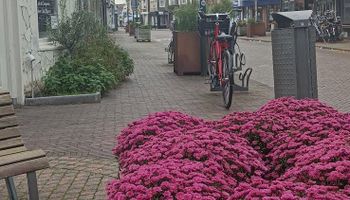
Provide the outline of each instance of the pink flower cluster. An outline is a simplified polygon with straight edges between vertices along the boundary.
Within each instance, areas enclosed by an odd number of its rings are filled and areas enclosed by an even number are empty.
[[[120,179],[110,181],[107,185],[107,191],[109,199],[350,199],[350,114],[344,114],[316,100],[297,100],[293,98],[282,98],[271,101],[255,112],[232,113],[217,121],[207,121],[176,112],[169,112],[157,113],[131,124],[117,136],[117,145],[113,151],[119,160],[120,168]]]

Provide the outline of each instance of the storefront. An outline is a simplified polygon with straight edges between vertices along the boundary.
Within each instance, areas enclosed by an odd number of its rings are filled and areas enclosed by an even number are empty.
[[[314,6],[314,0],[282,0],[281,3],[281,11],[291,11],[308,10],[312,10]]]
[[[350,0],[338,0],[336,6],[337,4],[337,13],[339,13],[341,17],[343,25],[344,30],[347,34],[347,37],[350,37]]]
[[[254,19],[256,18],[257,20],[265,23],[267,30],[269,30],[270,24],[272,21],[272,13],[275,12],[279,11],[280,5],[280,0],[258,0],[257,3],[257,12],[255,12],[255,1],[253,0],[238,0],[234,1],[234,6],[242,9],[241,18],[242,20]]]

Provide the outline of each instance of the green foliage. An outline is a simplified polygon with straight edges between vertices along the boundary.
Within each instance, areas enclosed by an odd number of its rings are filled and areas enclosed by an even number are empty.
[[[247,20],[247,24],[256,24],[256,22],[254,18],[250,18]]]
[[[151,25],[142,25],[138,28],[143,29],[151,29]]]
[[[231,11],[232,7],[232,1],[228,0],[221,0],[220,3],[214,4],[210,6],[209,7],[209,12],[212,13],[229,13]]]
[[[58,29],[51,32],[51,40],[60,44],[68,50],[68,54],[63,55],[55,65],[51,68],[43,79],[45,93],[48,95],[57,95],[83,93],[100,91],[104,92],[111,88],[123,80],[133,72],[134,64],[128,53],[115,44],[108,35],[105,28],[93,14],[85,11],[77,11],[70,17],[63,17],[59,24]]]
[[[129,76],[133,71],[134,65],[133,60],[129,57],[128,53],[119,47],[115,45],[112,41],[107,39],[97,40],[91,41],[80,48],[77,51],[73,58],[76,59],[85,64],[93,63],[94,64],[100,64],[113,74],[117,82],[124,80],[126,76]]]
[[[43,80],[45,86],[44,93],[47,95],[65,95],[70,94],[91,93],[99,91],[104,92],[109,89],[113,87],[115,83],[115,78],[113,74],[105,69],[101,64],[91,65],[86,65],[82,63],[78,60],[72,60],[68,58],[62,57],[56,62],[54,66],[50,68]]]
[[[195,31],[198,29],[197,19],[198,11],[198,6],[195,4],[188,4],[186,5],[180,6],[179,8],[175,9],[176,23],[176,31],[188,32]]]
[[[237,24],[239,27],[243,27],[247,25],[247,22],[244,20],[239,20]]]
[[[92,40],[96,39],[105,38],[107,37],[107,33],[106,29],[95,16],[94,14],[86,11],[79,11],[73,13],[71,17],[64,16],[59,22],[58,28],[50,31],[49,39],[53,41],[58,43],[64,47],[70,53],[74,53],[75,49]]]

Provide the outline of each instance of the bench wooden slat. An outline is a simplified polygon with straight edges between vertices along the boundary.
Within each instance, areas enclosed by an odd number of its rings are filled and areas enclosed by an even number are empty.
[[[0,117],[3,116],[11,115],[15,114],[14,111],[14,109],[12,105],[8,105],[6,106],[0,106]]]
[[[15,137],[17,138],[13,138],[5,140],[0,140],[0,151],[3,150],[16,147],[21,146],[23,146],[23,142],[21,137]]]
[[[0,89],[0,95],[5,94],[9,94],[9,92],[1,88]]]
[[[11,105],[12,103],[12,102],[11,98],[9,94],[3,94],[1,95],[0,96],[0,106],[3,105]]]
[[[1,172],[1,167],[7,165],[14,163],[25,161],[37,158],[43,157],[45,156],[45,152],[42,150],[34,150],[30,151],[20,152],[21,153],[7,155],[0,157],[0,170]]]
[[[16,116],[9,116],[5,117],[1,117],[0,120],[0,129],[14,126],[18,125],[17,121]]]
[[[3,140],[10,138],[21,136],[19,132],[19,131],[18,127],[8,127],[10,128],[0,129],[0,141]]]
[[[15,176],[22,174],[29,173],[27,172],[32,172],[50,167],[48,161],[46,157],[41,157],[39,158],[30,160],[12,164],[0,167],[0,179],[8,177]]]
[[[24,146],[21,146],[17,147],[4,150],[1,150],[0,153],[0,157],[3,156],[17,153],[25,151],[27,151],[27,150]]]

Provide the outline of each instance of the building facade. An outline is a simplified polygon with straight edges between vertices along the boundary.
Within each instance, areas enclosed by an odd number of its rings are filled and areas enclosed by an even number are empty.
[[[272,22],[272,13],[276,12],[280,10],[281,2],[280,0],[256,0],[258,1],[252,0],[235,0],[233,3],[234,7],[237,7],[242,9],[241,18],[243,20],[254,19],[261,22],[264,22],[267,29],[267,31],[270,27],[270,23]]]
[[[32,84],[40,79],[45,73],[55,62],[60,54],[61,48],[55,45],[48,40],[48,29],[56,27],[59,19],[64,15],[70,16],[75,10],[82,9],[87,9],[96,13],[97,16],[101,16],[101,21],[105,21],[108,26],[107,5],[105,0],[31,0],[1,0],[0,5],[0,87],[9,90],[15,104],[24,104],[25,98],[25,92],[30,90]]]

